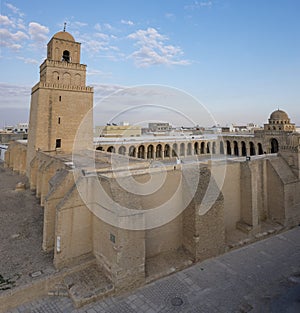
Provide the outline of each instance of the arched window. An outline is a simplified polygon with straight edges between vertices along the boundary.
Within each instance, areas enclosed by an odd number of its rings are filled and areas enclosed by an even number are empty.
[[[206,151],[208,155],[210,152],[210,142],[207,142]]]
[[[241,143],[242,149],[242,156],[246,156],[247,154],[246,144],[243,140]]]
[[[156,158],[162,158],[162,145],[160,144],[159,143],[156,147]]]
[[[115,153],[115,147],[111,146],[109,148],[108,146],[107,152],[114,153]]]
[[[216,154],[216,142],[213,142],[212,145],[212,154]]]
[[[201,147],[200,145],[201,149],[200,147],[200,153],[203,154],[205,153],[205,142],[201,142]]]
[[[170,157],[170,147],[167,143],[165,146],[164,153],[164,157]]]
[[[153,145],[149,145],[147,149],[147,159],[153,159],[154,157],[154,149]]]
[[[261,142],[260,144],[259,142],[257,146],[258,148],[258,155],[262,155],[263,154],[263,150]]]
[[[69,62],[70,62],[70,52],[67,50],[66,50],[63,52],[62,61]]]
[[[136,148],[134,146],[130,146],[129,151],[129,156],[132,157],[136,157]]]
[[[141,144],[138,148],[138,158],[140,158],[144,159],[145,157],[145,147],[142,145]]]
[[[255,147],[253,142],[249,142],[250,150],[250,154],[251,156],[256,154]]]
[[[178,155],[178,147],[176,143],[174,143],[172,147],[172,157],[177,157]]]
[[[182,143],[180,145],[180,156],[185,156],[185,145],[186,144]]]
[[[102,146],[100,146],[96,148],[96,150],[101,151],[103,151],[104,150]]]
[[[194,145],[194,154],[197,155],[199,154],[199,146],[198,142],[195,142]]]
[[[237,141],[234,141],[234,154],[235,156],[239,156],[239,150]]]
[[[220,154],[224,154],[224,145],[223,141],[220,141]]]
[[[125,155],[126,151],[126,150],[125,146],[120,146],[118,150],[118,153],[122,155]]]
[[[231,155],[231,144],[229,140],[227,140],[226,143],[226,147],[227,155]]]
[[[279,145],[277,139],[273,138],[271,140],[271,153],[277,153],[279,150]]]

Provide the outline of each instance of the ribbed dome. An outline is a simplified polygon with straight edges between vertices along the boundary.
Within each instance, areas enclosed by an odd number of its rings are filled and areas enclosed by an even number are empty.
[[[270,118],[270,120],[288,120],[289,118],[287,113],[279,109],[271,113]]]
[[[54,38],[70,41],[75,42],[75,40],[73,36],[69,33],[65,31],[59,31],[61,32],[57,32],[53,37]]]

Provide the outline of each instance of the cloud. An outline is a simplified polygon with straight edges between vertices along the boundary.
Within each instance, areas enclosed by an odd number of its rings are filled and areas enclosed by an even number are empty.
[[[10,9],[13,13],[19,15],[21,17],[25,16],[24,15],[24,13],[19,9],[13,5],[9,3],[5,3],[6,7]]]
[[[29,64],[39,64],[40,62],[38,60],[30,58],[21,57],[17,57],[17,59],[24,61],[24,63]]]
[[[24,40],[28,39],[29,37],[23,32],[22,31],[12,32],[6,29],[0,29],[0,46],[9,48],[13,50],[18,50],[22,47],[21,43]]]
[[[175,14],[171,13],[166,13],[165,15],[166,19],[173,20],[177,19],[176,18]]]
[[[139,47],[139,49],[133,52],[129,57],[134,59],[135,63],[138,67],[148,67],[152,65],[187,65],[191,63],[187,60],[181,59],[183,52],[180,47],[176,47],[172,45],[167,45],[165,42],[169,40],[167,36],[160,34],[156,29],[152,28],[148,28],[147,30],[139,30],[132,34],[128,35],[128,38],[136,41],[135,45]]]
[[[29,25],[29,32],[31,40],[32,40],[39,43],[44,42],[48,39],[48,35],[49,31],[48,27],[47,27],[35,22],[30,22]]]
[[[2,15],[0,15],[0,25],[8,27],[14,27],[14,25],[13,21],[9,19],[9,17]]]
[[[184,8],[187,10],[194,10],[202,8],[207,8],[212,7],[213,3],[213,1],[194,1],[194,3],[189,5],[186,5]]]
[[[112,77],[112,73],[111,72],[107,73],[96,69],[90,69],[87,71],[87,75],[90,76],[99,76],[103,77],[110,78]]]
[[[126,25],[133,26],[134,24],[135,23],[130,20],[123,20],[122,18],[121,23]]]

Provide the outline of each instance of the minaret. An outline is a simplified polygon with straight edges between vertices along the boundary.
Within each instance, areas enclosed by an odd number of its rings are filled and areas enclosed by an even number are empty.
[[[66,32],[64,26],[64,31],[56,33],[49,42],[47,46],[47,59],[40,65],[40,81],[32,88],[27,153],[27,175],[29,175],[30,169],[30,163],[35,156],[36,150],[56,152],[72,153],[74,140],[78,129],[82,121],[84,120],[86,125],[80,129],[84,129],[84,139],[81,144],[83,149],[92,148],[93,136],[93,128],[92,113],[90,113],[88,120],[84,118],[93,106],[93,88],[86,86],[86,65],[80,63],[80,52],[81,44],[75,41],[73,37],[70,33]]]

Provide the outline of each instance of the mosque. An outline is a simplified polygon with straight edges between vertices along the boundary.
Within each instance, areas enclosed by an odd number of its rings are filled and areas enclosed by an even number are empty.
[[[86,85],[86,65],[80,63],[81,46],[69,32],[61,31],[53,36],[47,45],[47,57],[40,67],[40,81],[32,88],[28,140],[11,142],[5,156],[5,165],[17,172],[27,175],[31,189],[39,200],[44,212],[43,240],[42,247],[43,251],[53,251],[53,261],[57,270],[86,262],[99,268],[109,287],[97,290],[101,296],[130,289],[186,267],[195,262],[216,256],[232,249],[300,224],[300,136],[286,112],[278,109],[273,112],[262,130],[258,130],[250,135],[218,135],[213,138],[197,137],[173,139],[135,140],[93,143],[93,88]]]

